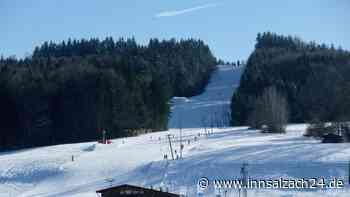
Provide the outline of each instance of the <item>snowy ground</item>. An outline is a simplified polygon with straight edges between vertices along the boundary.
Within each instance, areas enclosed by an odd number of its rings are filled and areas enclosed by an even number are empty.
[[[287,134],[264,134],[244,127],[228,128],[213,128],[213,134],[206,136],[204,129],[191,123],[195,118],[197,112],[187,111],[181,114],[183,118],[183,138],[185,145],[182,160],[168,161],[163,159],[164,154],[171,156],[168,143],[167,134],[173,134],[171,139],[174,149],[179,150],[179,129],[174,128],[168,131],[153,133],[135,137],[114,140],[111,145],[104,145],[93,142],[52,146],[0,153],[0,197],[17,196],[23,197],[38,196],[46,197],[61,196],[96,197],[95,191],[107,187],[126,183],[155,188],[166,188],[171,192],[185,194],[189,196],[197,196],[197,182],[202,177],[206,177],[210,180],[217,179],[234,179],[240,177],[240,169],[243,163],[247,163],[248,176],[253,179],[276,179],[281,178],[290,179],[323,177],[327,179],[335,177],[346,182],[345,189],[318,189],[300,190],[272,189],[268,190],[260,189],[248,190],[248,196],[349,196],[350,190],[348,183],[348,164],[350,157],[350,144],[321,144],[319,140],[302,137],[306,125],[289,125]],[[228,67],[220,67],[204,94],[193,98],[176,98],[182,101],[174,104],[174,111],[182,108],[175,105],[186,105],[190,103],[204,109],[198,102],[203,102],[205,106],[210,105],[210,98],[221,94],[207,92],[211,90],[227,89],[222,86],[232,87],[238,81],[228,77],[238,75]],[[222,102],[226,104],[232,92],[222,92],[222,100],[213,100],[213,105],[217,105],[217,109],[222,108]],[[208,189],[202,192],[204,196],[213,196],[217,193],[226,191],[214,190],[212,183]],[[238,189],[227,189],[227,196],[238,196]],[[172,119],[177,118],[175,114]]]
[[[171,111],[172,111],[171,118],[169,122],[169,127],[172,128],[195,128],[209,126],[213,123],[214,124],[228,124],[227,112],[229,113],[231,99],[233,92],[238,85],[242,70],[242,68],[238,69],[232,69],[232,66],[219,66],[219,67],[212,77],[210,82],[206,88],[205,92],[201,95],[189,98],[181,97],[174,97],[172,100],[173,105]]]

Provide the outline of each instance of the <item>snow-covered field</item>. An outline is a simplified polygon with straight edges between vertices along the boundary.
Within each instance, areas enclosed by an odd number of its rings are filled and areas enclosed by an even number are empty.
[[[195,128],[209,126],[212,124],[210,123],[219,122],[215,119],[220,119],[224,122],[221,123],[228,123],[226,115],[229,111],[229,107],[234,89],[238,87],[241,74],[243,68],[237,69],[232,69],[232,66],[219,66],[218,70],[214,74],[211,79],[204,93],[200,95],[189,98],[179,97],[175,97],[171,100],[173,104],[171,117],[169,123],[169,128]]]
[[[227,105],[232,93],[232,87],[238,84],[237,77],[240,71],[234,71],[229,67],[221,66],[213,78],[206,91],[202,95],[191,98],[178,98],[174,99],[173,115],[170,122],[171,129],[167,131],[152,133],[130,138],[116,139],[109,145],[98,144],[94,142],[43,147],[10,152],[0,153],[0,197],[17,196],[25,197],[34,196],[50,197],[61,196],[96,197],[95,191],[107,187],[126,183],[148,187],[167,189],[172,192],[193,196],[197,196],[198,191],[197,184],[200,177],[206,177],[210,180],[217,179],[235,179],[240,177],[240,170],[243,163],[247,163],[248,178],[257,179],[274,179],[283,178],[287,179],[314,178],[337,178],[345,181],[345,189],[318,189],[298,190],[276,189],[248,189],[248,196],[350,196],[350,188],[348,184],[348,168],[350,157],[350,144],[321,144],[319,140],[308,138],[302,136],[307,125],[302,124],[288,125],[287,134],[263,134],[257,131],[241,127],[214,128],[212,134],[207,136],[201,125],[199,115],[207,110],[221,109],[223,105]],[[179,139],[180,133],[175,119],[182,115],[182,135],[185,145],[183,153],[183,159],[172,161],[163,159],[165,153],[171,159],[167,134],[172,134],[171,141],[174,149],[179,150]],[[211,181],[209,187],[206,191],[201,191],[203,196],[213,196],[220,192],[224,195],[225,190],[215,190]],[[227,189],[227,196],[238,196],[238,189]]]

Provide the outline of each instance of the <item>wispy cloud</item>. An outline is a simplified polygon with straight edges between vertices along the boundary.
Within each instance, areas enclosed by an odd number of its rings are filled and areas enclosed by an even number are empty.
[[[190,8],[180,10],[164,11],[159,13],[154,16],[158,18],[163,17],[168,17],[180,15],[187,13],[194,12],[199,10],[208,8],[212,7],[216,7],[220,4],[216,4],[212,3],[211,4],[207,4]]]

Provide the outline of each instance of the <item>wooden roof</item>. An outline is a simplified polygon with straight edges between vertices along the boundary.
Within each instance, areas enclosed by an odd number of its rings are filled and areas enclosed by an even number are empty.
[[[142,192],[142,194],[151,193],[158,194],[160,196],[178,197],[180,196],[180,195],[167,192],[155,190],[155,189],[144,188],[139,186],[130,185],[126,184],[121,185],[117,186],[116,186],[100,190],[96,191],[96,193],[101,193],[114,192],[124,192],[129,191]]]

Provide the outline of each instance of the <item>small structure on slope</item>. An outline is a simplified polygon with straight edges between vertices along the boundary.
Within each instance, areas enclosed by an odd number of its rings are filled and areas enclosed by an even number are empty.
[[[180,195],[151,189],[130,185],[125,184],[123,185],[117,186],[97,191],[95,192],[99,194],[100,194],[101,197],[180,197]]]
[[[107,132],[105,129],[99,129],[97,130],[101,130],[102,134],[102,138],[99,142],[98,140],[98,143],[103,144],[110,144],[113,142],[111,140],[107,139],[107,134],[106,136]]]

